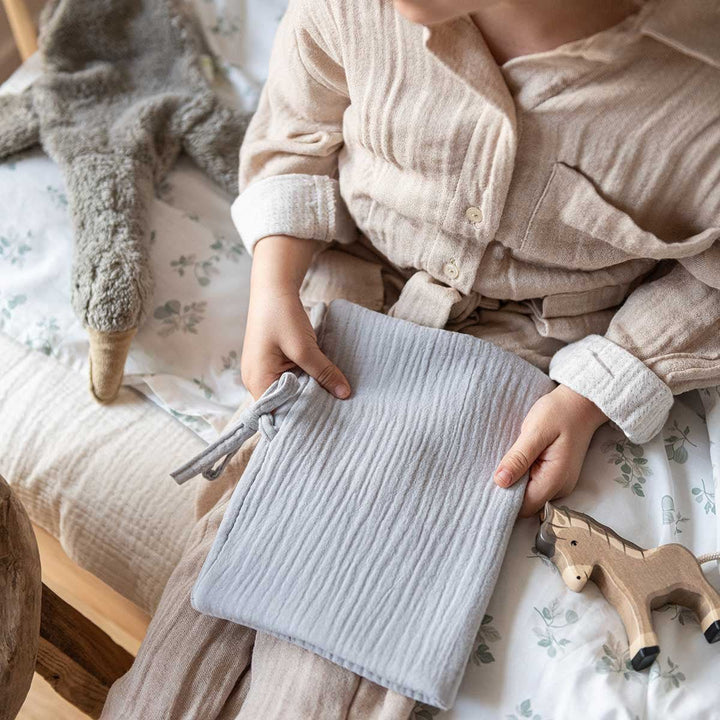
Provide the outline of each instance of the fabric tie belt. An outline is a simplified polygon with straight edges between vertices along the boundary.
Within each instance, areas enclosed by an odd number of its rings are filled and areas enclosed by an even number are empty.
[[[222,474],[227,465],[243,444],[258,431],[262,433],[266,440],[272,440],[278,431],[274,423],[272,413],[299,393],[300,383],[296,375],[291,372],[286,372],[253,404],[240,414],[238,424],[182,466],[170,474],[179,486],[199,474],[209,480],[215,480]]]

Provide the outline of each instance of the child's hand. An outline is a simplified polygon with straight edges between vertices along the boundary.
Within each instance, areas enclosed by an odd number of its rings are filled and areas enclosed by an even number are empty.
[[[495,482],[501,487],[509,487],[519,480],[530,467],[530,475],[520,513],[521,517],[528,517],[539,511],[547,500],[567,495],[574,489],[590,442],[594,433],[608,418],[594,403],[565,386],[561,385],[535,402],[523,422],[520,436],[501,461],[495,474]]]
[[[317,246],[314,242],[282,236],[264,238],[256,245],[253,262],[249,310],[241,362],[242,381],[256,400],[283,372],[298,366],[336,397],[345,398],[350,395],[350,386],[343,374],[320,350],[315,333],[300,300],[299,289]]]

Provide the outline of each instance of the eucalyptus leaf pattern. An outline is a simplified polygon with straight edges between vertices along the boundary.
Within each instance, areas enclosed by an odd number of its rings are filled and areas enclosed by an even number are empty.
[[[680,625],[699,625],[696,615],[690,610],[681,606],[672,604],[660,608],[657,612],[661,612],[669,615],[671,620],[677,620]]]
[[[68,207],[68,201],[66,193],[58,187],[54,186],[47,186],[47,192],[48,196],[55,205],[60,208],[64,209]]]
[[[9,231],[5,234],[0,236],[0,262],[8,263],[10,266],[22,267],[26,257],[32,250],[30,243],[32,236],[31,232],[27,231],[25,235],[21,237],[16,231]]]
[[[178,300],[170,300],[155,309],[153,317],[161,323],[163,327],[156,333],[163,338],[177,332],[197,334],[197,326],[203,319],[207,302],[193,302],[184,305]]]
[[[212,389],[204,380],[204,378],[193,378],[193,382],[203,394],[206,399],[211,399],[214,394]]]
[[[602,646],[602,656],[595,662],[595,671],[602,674],[608,674],[621,676],[625,681],[644,681],[644,676],[633,669],[632,666],[627,643],[619,641],[612,633],[608,633],[606,641]]]
[[[4,328],[6,322],[11,320],[15,309],[26,302],[27,296],[23,294],[15,294],[4,299],[0,294],[0,331]]]
[[[665,440],[665,449],[668,460],[682,464],[686,463],[688,456],[688,451],[686,445],[696,447],[698,446],[689,439],[690,427],[686,425],[683,430],[676,419],[673,424],[672,429],[666,433]]]
[[[236,263],[246,254],[244,246],[240,240],[229,240],[221,235],[216,235],[214,242],[210,245],[211,249],[215,251],[222,257]]]
[[[546,650],[548,656],[552,658],[565,649],[571,642],[563,633],[557,632],[577,623],[578,619],[577,613],[571,609],[563,611],[558,600],[554,599],[548,606],[540,608],[536,607],[533,608],[542,621],[542,625],[537,625],[532,629],[538,638],[538,645]]]
[[[495,662],[495,658],[490,649],[489,644],[499,641],[502,637],[493,624],[493,616],[485,614],[482,620],[476,639],[476,644],[471,655],[471,659],[476,665],[487,664]]]
[[[716,515],[715,493],[706,487],[705,481],[701,478],[701,485],[693,487],[691,491],[695,501],[703,506],[704,513]]]
[[[35,323],[29,330],[25,340],[25,345],[47,356],[53,355],[59,339],[60,328],[56,317],[49,317]]]
[[[653,665],[650,670],[649,678],[651,682],[656,681],[662,681],[665,691],[679,688],[681,683],[685,682],[686,678],[684,674],[676,663],[675,664],[669,656],[667,658],[667,669],[663,671],[661,659],[658,659]]]
[[[671,526],[671,531],[674,536],[683,533],[679,524],[688,522],[689,517],[684,517],[675,507],[675,502],[672,496],[668,495],[664,495],[661,499],[662,519],[663,524]]]
[[[191,273],[202,288],[209,285],[212,277],[219,274],[219,269],[216,267],[220,260],[219,255],[213,255],[200,261],[194,253],[189,255],[182,255],[169,263],[171,267],[180,277],[184,277],[187,273]]]
[[[532,703],[530,699],[526,699],[517,706],[514,713],[506,715],[507,720],[520,720],[529,718],[531,720],[544,720],[540,714],[533,712]]]
[[[240,362],[240,354],[235,350],[230,350],[227,356],[222,356],[221,359],[222,365],[221,372],[227,372],[231,374],[235,383],[239,385],[242,384],[242,380]]]
[[[620,474],[613,478],[615,482],[631,490],[633,494],[639,497],[645,497],[643,486],[648,476],[652,474],[643,447],[634,443],[624,437],[604,444],[603,450],[610,453],[609,463],[615,465]]]

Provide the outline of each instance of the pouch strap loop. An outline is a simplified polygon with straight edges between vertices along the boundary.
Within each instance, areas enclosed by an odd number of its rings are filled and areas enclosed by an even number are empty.
[[[221,475],[230,461],[246,440],[260,430],[266,440],[272,440],[278,432],[274,424],[272,413],[297,394],[300,386],[297,376],[291,372],[285,372],[276,382],[271,385],[259,399],[240,414],[237,424],[229,431],[178,469],[170,473],[177,484],[181,484],[201,473],[207,480],[215,480]]]

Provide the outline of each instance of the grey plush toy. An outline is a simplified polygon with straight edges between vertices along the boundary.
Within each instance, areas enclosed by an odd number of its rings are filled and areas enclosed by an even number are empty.
[[[77,314],[89,333],[91,390],[100,401],[111,401],[118,392],[130,343],[145,314],[152,290],[146,245],[146,207],[154,188],[183,150],[229,193],[236,194],[238,151],[249,118],[223,105],[212,89],[203,68],[204,50],[201,36],[180,0],[54,0],[46,6],[41,21],[40,46],[44,61],[44,74],[22,95],[0,97],[0,158],[39,143],[64,171],[75,232],[76,245],[72,281],[72,303]]]

